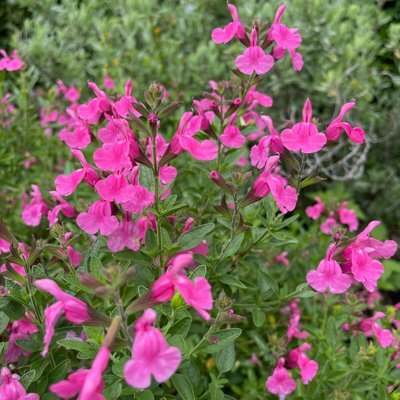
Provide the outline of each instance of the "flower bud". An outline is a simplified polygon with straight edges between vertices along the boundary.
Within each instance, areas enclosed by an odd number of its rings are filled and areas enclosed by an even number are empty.
[[[149,114],[148,119],[149,126],[150,128],[151,135],[154,139],[156,137],[158,128],[159,128],[160,122],[157,116],[154,112],[153,112]]]
[[[230,194],[234,194],[236,187],[232,184],[226,181],[223,177],[218,171],[214,170],[210,172],[210,179],[220,187],[222,188],[224,192],[226,192]]]

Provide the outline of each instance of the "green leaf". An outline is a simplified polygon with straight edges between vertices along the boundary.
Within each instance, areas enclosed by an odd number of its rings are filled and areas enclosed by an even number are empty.
[[[184,233],[178,238],[177,243],[180,251],[188,250],[193,248],[203,241],[207,234],[208,234],[214,229],[215,225],[213,223],[209,223],[194,228],[189,231]]]
[[[236,277],[232,275],[228,275],[226,274],[219,277],[218,280],[219,281],[229,286],[231,286],[245,289],[248,287],[243,283]]]
[[[207,272],[207,267],[204,265],[199,265],[194,271],[190,273],[189,278],[189,279],[193,280],[196,277],[205,277]]]
[[[171,327],[168,332],[170,335],[174,335],[178,334],[183,336],[185,338],[189,330],[190,326],[192,322],[192,318],[190,315],[186,315],[178,321],[174,323]]]
[[[218,370],[222,373],[228,372],[229,371],[233,368],[235,361],[235,346],[233,342],[232,342],[222,349],[216,354],[216,363]]]
[[[135,399],[138,400],[154,400],[154,396],[152,392],[150,390],[146,390],[144,391],[135,393]]]
[[[337,327],[336,329],[335,318],[332,316],[330,316],[327,323],[326,328],[326,334],[327,342],[332,345],[332,344],[336,343],[338,332]]]
[[[205,344],[201,345],[201,350],[208,353],[215,353],[219,351],[231,343],[238,338],[242,334],[242,330],[238,328],[231,328],[227,329],[216,331],[218,332],[211,333],[206,336]]]
[[[49,383],[55,383],[65,378],[67,374],[68,370],[70,366],[70,360],[67,359],[62,362],[53,369],[51,371],[49,374]]]
[[[0,334],[3,333],[7,326],[9,322],[9,318],[4,312],[0,311]]]
[[[76,340],[60,339],[57,343],[63,347],[81,352],[83,353],[91,351],[91,346],[83,342]]]
[[[120,382],[116,381],[104,390],[103,394],[106,399],[107,400],[115,400],[119,399],[122,391],[122,385]]]
[[[278,230],[280,230],[289,225],[293,222],[298,219],[299,215],[300,214],[297,214],[285,219],[281,222],[276,223],[272,225],[271,229]]]
[[[251,312],[252,312],[253,321],[255,326],[258,328],[259,328],[264,325],[266,318],[265,314],[261,309],[257,308],[253,308]]]
[[[32,352],[38,351],[42,349],[42,344],[33,340],[19,339],[17,339],[16,342],[18,346],[24,350],[26,350]]]
[[[126,356],[124,357],[123,357],[118,361],[112,365],[112,372],[117,376],[122,378],[124,375],[123,370],[124,372],[124,367],[129,358],[130,357]]]
[[[28,389],[31,383],[34,381],[36,373],[34,370],[31,370],[22,375],[20,382],[25,389]]]
[[[230,243],[229,243],[224,252],[224,257],[230,257],[238,252],[240,248],[242,242],[244,238],[244,233],[242,232],[234,237]]]
[[[174,386],[183,400],[195,400],[195,396],[194,393],[193,388],[188,378],[183,375],[179,374],[174,374],[171,379]]]
[[[142,167],[140,168],[139,177],[139,181],[142,186],[151,191],[155,190],[154,189],[154,179],[153,174],[151,169],[146,167]]]

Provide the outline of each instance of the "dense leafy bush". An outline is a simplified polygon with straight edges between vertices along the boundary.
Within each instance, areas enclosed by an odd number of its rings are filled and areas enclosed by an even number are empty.
[[[355,174],[364,167],[366,150],[376,141],[369,124],[362,129],[358,121],[378,124],[382,107],[395,105],[395,78],[384,96],[377,95],[389,82],[371,53],[385,57],[396,49],[396,26],[387,27],[384,47],[370,29],[386,25],[391,17],[384,11],[377,14],[375,3],[360,6],[339,1],[334,5],[315,0],[290,9],[301,30],[292,29],[283,4],[275,14],[272,6],[249,1],[239,11],[228,5],[233,20],[226,21],[226,5],[216,1],[220,23],[208,11],[210,4],[201,2],[104,2],[25,2],[27,17],[17,43],[25,65],[11,52],[0,59],[1,86],[2,195],[7,202],[0,225],[1,288],[0,306],[1,356],[5,363],[0,379],[0,399],[72,398],[201,399],[325,398],[352,399],[397,398],[400,394],[398,361],[400,306],[388,295],[398,290],[398,263],[392,259],[398,247],[378,221],[371,221],[368,210],[352,201],[348,184],[332,184],[329,176],[342,180],[356,163]],[[141,90],[157,75],[161,81]],[[357,179],[356,193],[363,193],[362,181]],[[125,12],[134,6],[137,13]]]

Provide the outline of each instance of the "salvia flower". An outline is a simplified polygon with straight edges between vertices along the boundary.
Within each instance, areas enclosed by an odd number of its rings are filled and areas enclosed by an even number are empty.
[[[363,129],[359,126],[353,127],[348,123],[343,121],[344,116],[352,109],[355,107],[355,102],[353,101],[343,105],[338,116],[329,124],[326,130],[326,134],[328,141],[335,141],[339,139],[343,131],[344,131],[352,142],[360,144],[364,143],[365,137],[365,133]]]
[[[75,324],[81,324],[91,319],[88,307],[84,302],[61,290],[57,283],[49,279],[42,279],[36,281],[34,284],[37,288],[53,295],[58,301],[45,309],[45,317],[46,331],[44,339],[44,349],[42,353],[43,357],[47,354],[51,340],[54,334],[54,329],[61,316],[65,314],[65,318],[69,321]]]
[[[78,395],[77,400],[105,400],[101,393],[104,391],[104,383],[102,377],[102,375],[108,364],[110,356],[110,351],[106,346],[101,346],[99,351],[94,360],[90,369],[81,369],[69,375],[67,380],[64,380],[50,386],[51,393],[52,392],[63,399],[68,399]]]
[[[257,45],[258,39],[257,29],[254,27],[251,33],[250,43],[250,47],[245,50],[244,53],[236,58],[235,63],[239,71],[247,75],[250,75],[254,73],[258,75],[262,75],[269,71],[274,65],[274,60],[272,56],[265,53],[263,49]]]
[[[392,332],[388,329],[384,329],[378,324],[377,320],[385,318],[387,315],[381,312],[376,312],[372,317],[368,318],[363,318],[351,326],[348,323],[344,324],[343,328],[348,331],[351,329],[354,332],[360,331],[364,333],[365,337],[369,338],[370,337],[375,336],[378,342],[382,348],[386,348],[390,346],[395,343],[395,338]]]
[[[387,240],[383,242],[370,237],[370,234],[374,228],[381,223],[378,221],[372,221],[361,233],[357,235],[353,243],[346,247],[343,254],[346,260],[344,264],[344,268],[352,273],[355,280],[363,284],[366,289],[370,292],[373,292],[376,288],[378,279],[382,276],[384,269],[383,264],[375,259],[383,258],[387,259],[392,257],[395,253],[397,249],[397,244],[392,240]]]
[[[176,256],[171,263],[171,268],[155,281],[152,288],[152,299],[158,302],[165,302],[170,300],[173,296],[176,289],[188,305],[192,306],[204,319],[208,320],[210,316],[206,310],[211,310],[213,303],[210,284],[205,277],[195,277],[193,282],[182,273],[182,270],[186,267],[193,264],[193,255],[188,253],[184,253]]]
[[[290,351],[288,358],[288,366],[292,368],[299,367],[300,369],[301,379],[303,384],[307,384],[311,382],[311,381],[315,376],[318,370],[318,364],[315,360],[310,360],[306,354],[306,353],[311,347],[311,345],[307,343],[303,343],[301,346]]]
[[[332,294],[339,294],[348,290],[352,283],[351,277],[343,272],[338,262],[333,259],[334,254],[336,249],[335,245],[330,245],[327,251],[326,256],[319,264],[317,270],[311,270],[307,275],[307,281],[310,285],[312,287],[319,292],[325,292],[328,288]]]
[[[320,151],[327,141],[325,134],[321,132],[318,132],[318,128],[312,121],[312,105],[309,99],[307,99],[303,108],[303,122],[297,123],[290,129],[286,129],[282,132],[281,137],[283,145],[289,150],[296,152],[296,153],[300,151],[304,153],[314,153]]]
[[[241,22],[236,8],[233,4],[228,4],[228,8],[232,16],[233,21],[228,24],[223,28],[218,27],[213,30],[211,37],[214,42],[218,44],[223,43],[227,43],[235,37],[239,39],[243,39],[246,36],[244,27]]]
[[[261,174],[255,181],[252,189],[253,195],[257,200],[266,197],[271,192],[281,212],[285,214],[288,212],[293,211],[296,205],[298,196],[296,189],[286,184],[282,177],[275,173],[273,171],[279,161],[279,156],[270,156],[267,161],[264,170]]]
[[[7,347],[4,358],[7,362],[11,363],[18,362],[20,355],[28,356],[31,352],[23,349],[18,346],[16,341],[19,339],[28,339],[32,334],[37,332],[38,330],[35,324],[24,318],[18,320],[13,322],[11,326],[11,331]]]
[[[19,381],[20,377],[16,374],[12,374],[8,368],[2,367],[0,375],[0,400],[38,400],[40,399],[39,395],[35,393],[31,393],[27,394],[26,390]]]
[[[288,52],[292,60],[293,68],[299,72],[302,68],[304,63],[303,62],[302,55],[295,50],[300,46],[302,39],[296,28],[289,28],[280,22],[287,5],[284,3],[278,8],[272,25],[268,32],[268,39],[274,41],[276,44],[273,50],[273,54],[276,59],[280,59],[285,56],[285,51]]]
[[[125,364],[124,371],[125,380],[130,386],[140,389],[144,389],[150,386],[152,376],[159,383],[166,381],[175,373],[182,359],[182,355],[179,349],[173,346],[169,346],[161,331],[153,326],[157,318],[156,312],[151,309],[147,309],[142,316],[135,322],[135,336],[132,351],[132,359]]]
[[[12,53],[10,57],[5,50],[1,49],[0,49],[0,54],[2,58],[0,58],[0,71],[4,70],[9,71],[16,71],[21,69],[24,65],[24,64],[20,59],[17,51],[15,49]]]
[[[270,393],[279,395],[280,400],[284,400],[286,396],[290,394],[296,390],[297,385],[295,380],[291,376],[287,370],[284,366],[285,362],[284,358],[280,358],[277,365],[274,370],[272,375],[268,377],[267,381],[265,383],[265,387]]]

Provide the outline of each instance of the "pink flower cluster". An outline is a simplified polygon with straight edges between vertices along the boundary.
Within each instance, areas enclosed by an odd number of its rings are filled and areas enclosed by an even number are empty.
[[[318,220],[323,214],[327,214],[327,219],[321,223],[320,227],[322,232],[329,235],[334,236],[336,231],[339,227],[339,222],[343,225],[347,225],[351,233],[358,230],[359,224],[358,218],[355,210],[347,208],[348,202],[343,202],[338,206],[336,210],[332,209],[328,212],[327,206],[323,203],[319,197],[315,197],[316,204],[306,208],[306,215],[310,218],[314,220]]]
[[[383,264],[377,260],[383,258],[387,259],[392,257],[395,253],[397,249],[397,244],[392,240],[380,241],[371,237],[371,231],[381,222],[377,221],[372,221],[365,229],[354,238],[341,245],[339,237],[337,239],[339,244],[331,244],[328,249],[325,257],[319,264],[317,270],[311,270],[307,275],[307,281],[313,288],[319,292],[324,292],[328,289],[332,294],[339,294],[346,291],[354,284],[360,283],[370,292],[374,292],[377,286],[377,282],[384,272]]]
[[[271,376],[270,375],[265,383],[266,390],[273,394],[278,394],[280,399],[284,399],[288,395],[297,389],[297,384],[288,371],[287,368],[293,369],[298,367],[300,371],[301,382],[306,385],[312,381],[318,370],[318,363],[314,360],[309,359],[306,353],[312,346],[308,343],[304,343],[298,347],[291,350],[288,355],[286,360],[282,356],[278,361],[278,363]]]
[[[219,27],[213,30],[211,37],[216,44],[226,43],[236,38],[247,47],[243,54],[237,57],[235,61],[237,69],[241,72],[248,75],[254,74],[261,75],[269,71],[273,67],[275,60],[282,59],[287,51],[292,60],[293,68],[298,71],[302,70],[303,62],[301,54],[296,51],[301,43],[302,39],[296,28],[289,28],[280,22],[286,8],[286,4],[282,4],[277,11],[272,25],[266,30],[258,26],[256,22],[251,30],[250,38],[248,37],[245,26],[242,24],[237,11],[234,5],[228,3],[228,8],[232,16],[233,22],[228,23],[223,29]],[[269,55],[265,51],[273,44],[275,44]]]

